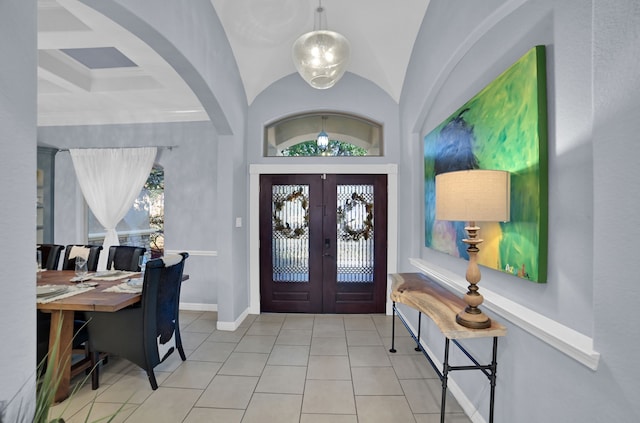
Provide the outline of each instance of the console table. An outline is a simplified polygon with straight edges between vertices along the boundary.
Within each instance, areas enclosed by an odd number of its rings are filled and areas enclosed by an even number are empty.
[[[498,337],[506,335],[506,327],[492,319],[490,327],[485,329],[472,329],[461,326],[456,322],[455,317],[466,305],[463,300],[444,288],[421,273],[400,273],[389,275],[392,279],[391,296],[393,303],[393,315],[399,317],[417,344],[415,350],[422,352],[438,375],[442,383],[441,414],[441,423],[445,422],[445,410],[448,375],[450,371],[467,370],[481,370],[490,381],[490,389],[489,422],[493,423],[497,362],[496,359],[497,353]],[[430,317],[445,337],[445,345],[443,367],[441,371],[420,343],[421,317],[423,313]],[[457,340],[461,339],[493,337],[492,363],[484,365],[479,363]],[[405,320],[397,311],[396,303],[404,304],[418,311],[418,327],[417,334],[413,333]],[[469,359],[474,365],[458,366],[450,366],[449,361],[449,352],[450,342],[454,343]],[[392,322],[392,343],[390,352],[395,353],[395,317]]]

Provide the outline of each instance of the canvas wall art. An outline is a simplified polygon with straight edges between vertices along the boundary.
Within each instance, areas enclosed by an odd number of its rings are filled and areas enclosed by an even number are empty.
[[[548,214],[547,191],[548,184],[546,74],[545,46],[536,46],[424,137],[425,221],[425,246],[468,260],[466,245],[461,240],[466,237],[463,223],[435,220],[435,174],[466,169],[497,169],[511,172],[511,221],[504,223],[480,223],[480,238],[484,239],[478,256],[479,264],[535,282],[546,282],[547,262],[547,218]]]

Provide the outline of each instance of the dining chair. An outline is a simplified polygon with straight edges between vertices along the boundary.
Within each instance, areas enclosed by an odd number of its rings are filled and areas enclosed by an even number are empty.
[[[93,361],[94,356],[90,352],[88,342],[88,332],[83,313],[75,313],[74,322],[74,336],[72,346],[73,352],[81,354],[82,358],[74,362],[72,367],[75,374],[79,371],[91,369],[95,364]],[[45,313],[37,309],[37,356],[38,364],[42,363],[48,352],[50,337],[51,317],[50,313]],[[42,252],[42,261],[46,270],[57,270],[59,264],[61,253],[65,248],[63,245],[51,244],[41,244],[36,248]],[[75,259],[69,259],[70,248],[67,248],[67,252],[65,255],[65,260],[71,263],[71,267],[75,268]]]
[[[143,279],[141,305],[137,307],[131,307],[115,312],[86,312],[88,323],[89,343],[92,353],[100,352],[119,356],[137,365],[146,371],[152,389],[156,390],[158,386],[153,369],[177,349],[182,360],[187,360],[182,344],[179,326],[179,299],[185,260],[190,254],[183,252],[151,260],[147,264]],[[99,366],[96,366],[92,375],[95,379],[94,386],[98,386]],[[94,357],[94,361],[98,362],[98,357]]]
[[[107,269],[109,270],[113,269],[118,270],[138,272],[141,270],[139,264],[141,255],[142,257],[146,251],[146,247],[130,246],[119,246],[110,246],[107,262]]]
[[[84,248],[89,250],[88,252],[84,252],[87,254],[87,270],[93,272],[97,271],[97,268],[100,254],[103,247],[94,245],[67,245],[65,252],[62,266],[62,270],[75,270],[75,256],[72,256],[72,253],[77,253],[79,248]]]
[[[65,252],[62,266],[62,270],[75,270],[75,257],[79,254],[86,255],[87,259],[87,270],[91,272],[97,271],[98,263],[100,254],[103,248],[102,246],[92,245],[73,244],[71,245],[67,245]],[[77,325],[86,326],[86,317],[84,312],[76,311],[74,314],[74,323]],[[82,346],[86,348],[86,354],[90,355],[93,361],[95,354],[90,353],[88,347],[88,342],[84,342]],[[96,390],[97,375],[95,379],[92,378],[92,384]],[[78,349],[74,344],[74,350]],[[90,364],[95,364],[92,360]]]
[[[89,351],[88,336],[88,331],[86,327],[86,322],[82,313],[75,313],[74,322],[74,336],[72,344],[72,350],[77,357],[79,353],[81,358],[72,362],[72,373],[76,374],[84,370],[89,370],[95,366],[94,355]],[[44,371],[46,363],[44,360],[47,356],[50,342],[51,314],[37,310],[37,362],[40,367],[41,371]],[[57,270],[59,264],[61,253],[65,248],[63,245],[51,244],[41,244],[36,248],[42,252],[42,261],[46,270]],[[75,259],[68,260],[69,253],[69,249],[67,249],[66,257],[67,262],[72,261],[72,267],[75,267]]]
[[[53,244],[37,244],[37,250],[41,251],[43,268],[49,270],[58,270],[61,254],[65,247],[63,245]]]

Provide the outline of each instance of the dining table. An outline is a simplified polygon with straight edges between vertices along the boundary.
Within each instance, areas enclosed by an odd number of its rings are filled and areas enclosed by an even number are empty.
[[[75,281],[76,277],[75,271],[65,270],[48,270],[39,273],[37,281],[38,288],[37,309],[43,312],[51,314],[51,320],[47,366],[53,366],[53,375],[60,378],[54,400],[57,404],[69,396],[72,376],[72,343],[74,335],[74,313],[83,311],[114,312],[141,302],[142,279],[140,273],[128,272],[98,272],[88,275],[79,283]],[[130,285],[132,289],[127,289],[127,281],[138,282]],[[52,296],[44,297],[47,290],[52,290]],[[188,279],[188,275],[183,275],[182,281]],[[53,291],[60,292],[57,297]]]

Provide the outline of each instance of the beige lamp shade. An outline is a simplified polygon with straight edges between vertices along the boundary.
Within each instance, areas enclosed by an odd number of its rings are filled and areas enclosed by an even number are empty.
[[[440,220],[473,222],[482,221],[504,222],[510,220],[510,175],[508,171],[492,170],[481,170],[467,170],[444,173],[436,175],[435,182],[436,190],[436,219]]]

